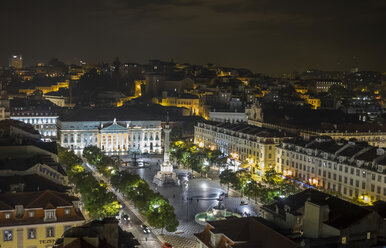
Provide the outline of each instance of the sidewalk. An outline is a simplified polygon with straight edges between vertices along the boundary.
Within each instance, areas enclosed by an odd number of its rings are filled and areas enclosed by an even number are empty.
[[[256,213],[259,213],[259,209],[263,204],[258,201],[257,200],[257,204],[253,198],[247,198],[249,197],[244,195],[241,197],[242,193],[236,190],[231,187],[229,187],[229,191],[228,194],[232,193],[233,196],[240,197],[241,199],[242,200],[246,202],[250,205],[252,206]],[[227,192],[228,188],[227,186],[224,187],[220,182],[220,180],[218,176],[213,178],[209,177],[202,176],[200,173],[193,171],[193,175],[197,178],[206,178],[206,179],[218,182],[222,187],[225,192]]]

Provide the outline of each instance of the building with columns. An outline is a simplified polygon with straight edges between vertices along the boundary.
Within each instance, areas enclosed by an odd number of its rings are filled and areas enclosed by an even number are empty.
[[[60,121],[60,142],[61,146],[69,148],[73,150],[78,154],[82,153],[84,148],[91,145],[99,147],[100,149],[108,154],[115,155],[125,155],[129,152],[148,153],[161,153],[161,121],[118,121],[115,119],[112,120],[100,121]]]

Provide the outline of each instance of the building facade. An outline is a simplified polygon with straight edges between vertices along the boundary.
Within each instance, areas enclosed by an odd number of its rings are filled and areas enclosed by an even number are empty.
[[[234,112],[218,111],[214,110],[214,111],[209,112],[209,120],[219,122],[225,122],[236,123],[247,122],[247,116],[245,112]]]
[[[367,207],[363,207],[314,189],[308,189],[304,191],[261,207],[261,214],[264,219],[284,230],[287,230],[289,236],[297,240],[302,240],[302,247],[310,248],[315,247],[382,247],[385,239],[385,235],[386,221],[378,212],[371,208]]]
[[[10,59],[9,57],[9,67],[17,69],[22,69],[23,65],[23,60],[22,55],[12,55]]]
[[[242,167],[256,173],[258,169],[263,170],[269,167],[275,166],[275,148],[284,137],[283,133],[245,124],[241,124],[221,123],[208,121],[206,122],[199,122],[195,128],[194,142],[200,146],[214,149],[214,148],[218,149],[233,160],[234,159]]]
[[[18,112],[13,111],[11,114],[11,119],[21,121],[25,123],[30,124],[39,132],[41,136],[43,141],[57,141],[57,123],[59,116],[58,114],[54,112],[22,111],[16,111]]]
[[[346,140],[352,139],[356,139],[360,141],[368,142],[370,145],[379,147],[384,148],[386,145],[386,127],[380,126],[379,129],[375,128],[367,128],[369,129],[362,128],[362,130],[359,128],[356,129],[352,127],[347,129],[341,128],[338,125],[339,129],[330,128],[323,130],[300,130],[300,136],[304,137],[304,138],[308,139],[313,136],[329,136],[335,140],[345,139]]]
[[[84,218],[78,207],[79,199],[69,195],[49,190],[33,192],[5,193],[0,194],[0,244],[1,248],[46,248],[53,247],[56,240],[61,237],[65,230],[69,229],[74,226],[80,225],[84,222]]]
[[[60,129],[60,143],[62,147],[66,147],[73,150],[78,154],[82,153],[84,148],[91,145],[96,146],[108,154],[125,155],[130,152],[147,153],[161,153],[162,149],[161,144],[161,121],[117,121],[115,119],[111,121],[62,121],[59,123]]]
[[[200,113],[199,98],[193,95],[191,95],[185,94],[185,95],[178,97],[167,96],[160,98],[153,98],[153,103],[159,104],[163,106],[171,106],[183,108],[186,108],[190,110],[190,115],[199,115]]]
[[[283,141],[276,149],[276,170],[286,176],[293,177],[309,184],[321,187],[325,190],[336,193],[343,198],[350,199],[359,199],[367,203],[377,200],[386,200],[386,155],[384,149],[370,146],[365,142],[347,141],[337,142],[327,136],[319,136],[310,141],[306,141],[302,139],[298,139]]]

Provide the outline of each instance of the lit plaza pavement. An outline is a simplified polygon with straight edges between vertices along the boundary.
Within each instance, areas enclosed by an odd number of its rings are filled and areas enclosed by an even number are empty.
[[[164,231],[165,235],[161,235],[163,240],[171,243],[176,247],[194,247],[198,245],[193,234],[203,231],[205,227],[195,222],[195,215],[202,212],[206,212],[218,204],[217,200],[221,194],[227,192],[226,187],[222,187],[218,181],[214,181],[206,178],[196,178],[187,180],[183,177],[179,176],[180,181],[180,185],[172,186],[165,186],[159,187],[152,183],[153,178],[159,168],[158,159],[153,159],[146,158],[142,160],[149,162],[151,166],[128,170],[134,171],[147,181],[152,189],[161,193],[174,206],[175,212],[180,223],[176,232],[172,233]],[[227,210],[232,212],[254,216],[258,214],[258,207],[251,198],[250,202],[245,198],[241,199],[238,193],[230,190],[228,197],[224,197],[223,204]],[[182,174],[186,174],[187,170],[174,170],[177,175]],[[152,231],[157,234],[161,234],[161,229],[153,229]],[[248,205],[240,205],[242,200]]]

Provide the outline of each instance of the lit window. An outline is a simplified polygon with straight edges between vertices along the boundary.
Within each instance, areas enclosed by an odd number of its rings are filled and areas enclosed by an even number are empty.
[[[346,244],[346,241],[347,243],[346,237],[342,237],[342,244]]]
[[[4,241],[12,241],[13,239],[13,235],[12,230],[5,230],[3,234],[4,234]]]
[[[6,219],[10,219],[11,217],[11,213],[4,213],[4,218]]]
[[[64,214],[66,215],[70,215],[71,213],[71,209],[70,208],[66,208],[65,210],[64,208]]]

